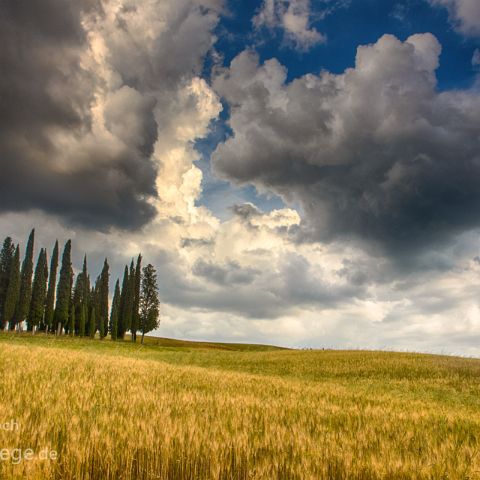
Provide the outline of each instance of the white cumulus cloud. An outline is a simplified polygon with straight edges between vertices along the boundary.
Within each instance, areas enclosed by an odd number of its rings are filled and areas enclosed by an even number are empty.
[[[315,28],[311,26],[313,16],[311,7],[310,0],[264,0],[260,9],[253,19],[254,26],[258,29],[265,27],[271,30],[278,27],[284,31],[285,39],[293,44],[295,48],[302,50],[306,50],[315,45],[326,41],[326,37]]]
[[[464,34],[470,36],[480,36],[480,2],[477,0],[429,0],[432,5],[444,7],[448,9],[452,21],[458,30]]]

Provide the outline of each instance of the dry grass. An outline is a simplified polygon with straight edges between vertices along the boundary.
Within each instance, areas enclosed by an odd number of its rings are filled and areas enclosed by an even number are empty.
[[[60,457],[56,460],[0,461],[0,479],[253,479],[480,479],[480,361],[423,355],[368,352],[230,351],[206,349],[143,347],[119,343],[71,339],[53,340],[44,338],[10,337],[0,337],[0,373],[1,423],[14,419],[19,425],[18,431],[0,430],[0,447],[9,449],[56,450]]]

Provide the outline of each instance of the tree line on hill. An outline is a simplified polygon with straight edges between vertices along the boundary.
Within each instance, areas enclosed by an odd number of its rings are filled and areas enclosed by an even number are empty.
[[[87,266],[87,258],[85,254],[82,271],[76,276],[75,283],[71,257],[72,242],[67,240],[59,266],[59,246],[56,240],[49,263],[45,247],[40,250],[35,269],[33,261],[35,230],[30,233],[22,263],[19,244],[15,245],[11,237],[5,238],[0,254],[0,329],[21,331],[25,322],[27,329],[34,334],[38,331],[59,335],[63,333],[71,335],[95,337],[97,333],[103,340],[109,333],[111,340],[124,339],[126,333],[130,332],[132,341],[137,341],[137,333],[141,332],[143,344],[144,335],[159,326],[159,303],[156,269],[150,264],[142,268],[142,257],[140,253],[135,264],[133,258],[130,266],[126,265],[121,286],[119,280],[116,281],[111,307],[109,305],[109,264],[106,258],[100,274],[92,286]]]

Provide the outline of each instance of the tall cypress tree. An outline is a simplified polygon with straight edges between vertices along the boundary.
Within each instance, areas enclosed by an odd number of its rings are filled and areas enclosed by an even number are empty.
[[[46,331],[45,319],[45,315],[47,295],[47,291],[49,275],[48,266],[48,257],[46,248],[44,248],[44,263],[43,261],[44,270],[43,275],[45,283],[45,289],[43,297],[42,316],[39,325],[38,329],[44,331]],[[32,295],[33,297],[33,292]]]
[[[142,280],[140,310],[140,329],[142,333],[142,338],[141,342],[143,345],[145,334],[159,327],[159,309],[160,303],[158,297],[157,275],[154,267],[149,263],[143,270]]]
[[[86,327],[86,306],[82,304],[79,312],[78,329],[78,335],[83,337],[84,335],[85,337]]]
[[[80,336],[84,336],[86,331],[87,316],[90,292],[88,272],[87,271],[87,259],[85,254],[82,272],[77,277],[74,291],[73,300],[75,311],[76,326],[75,327],[76,331]]]
[[[109,330],[111,335],[111,340],[116,340],[118,336],[118,325],[120,306],[120,299],[121,295],[120,290],[119,280],[117,279],[115,286],[114,294],[112,302],[112,306],[111,310]]]
[[[20,266],[20,252],[19,245],[17,245],[14,254],[10,270],[10,275],[4,307],[4,316],[3,318],[4,328],[9,328],[6,326],[10,325],[10,329],[14,328],[15,323],[14,318],[15,312],[17,309],[18,300],[19,296],[21,279]]]
[[[54,321],[54,315],[55,293],[57,274],[59,254],[58,239],[55,243],[54,248],[52,254],[50,266],[50,274],[48,284],[48,288],[46,300],[45,313],[45,329],[46,333],[52,330],[53,325]]]
[[[4,324],[4,309],[7,293],[13,259],[15,252],[15,247],[12,241],[12,237],[6,237],[3,243],[2,249],[0,253],[0,328],[3,328]]]
[[[137,332],[139,329],[140,320],[139,315],[140,295],[141,277],[141,265],[142,257],[139,253],[137,260],[135,271],[133,286],[133,299],[132,318],[131,325],[132,341],[136,343]]]
[[[128,289],[126,298],[125,311],[126,316],[125,321],[126,330],[131,332],[133,334],[132,328],[132,324],[134,303],[135,277],[135,270],[133,258],[130,265],[128,281]]]
[[[27,244],[25,256],[22,264],[20,290],[16,313],[15,314],[15,321],[20,330],[23,321],[25,320],[28,314],[31,300],[32,288],[33,262],[34,239],[35,229],[32,229]]]
[[[95,305],[96,304],[92,303],[89,325],[89,335],[92,339],[93,338],[95,337],[96,329],[96,320]]]
[[[82,291],[83,295],[82,299],[83,303],[86,308],[86,313],[88,310],[88,308],[90,296],[90,278],[88,274],[87,267],[87,257],[85,254],[84,259],[82,272],[83,276],[82,278],[83,282],[83,289]]]
[[[95,335],[98,328],[97,315],[98,308],[97,303],[97,297],[98,288],[97,290],[97,284],[91,288],[89,296],[89,312],[88,329],[89,335],[93,338]]]
[[[76,316],[75,311],[75,306],[73,302],[71,302],[70,310],[69,327],[69,334],[72,336],[76,335],[75,334]]]
[[[54,316],[57,333],[60,334],[63,327],[68,327],[70,300],[71,302],[71,291],[73,276],[71,260],[71,240],[68,240],[65,245],[62,258],[62,264],[59,277],[59,282],[57,288],[57,297]]]
[[[123,339],[126,332],[128,328],[126,321],[126,315],[127,299],[129,288],[129,273],[128,266],[125,266],[124,275],[122,285],[120,301],[119,317],[118,322],[118,338]]]
[[[34,281],[33,279],[32,295],[28,317],[28,329],[35,333],[36,328],[43,322],[45,306],[46,292],[47,281],[48,275],[46,253],[45,249],[41,249],[35,270]]]
[[[109,305],[108,301],[109,293],[109,267],[107,259],[105,259],[103,268],[99,279],[98,296],[98,301],[99,329],[101,338],[103,338],[107,335],[108,331],[108,323]]]

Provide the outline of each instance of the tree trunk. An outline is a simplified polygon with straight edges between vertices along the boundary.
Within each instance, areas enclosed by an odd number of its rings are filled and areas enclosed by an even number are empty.
[[[144,337],[145,333],[143,330],[142,333],[141,344],[144,344]]]
[[[62,326],[60,322],[59,322],[57,330],[57,336],[60,336],[61,334]]]

